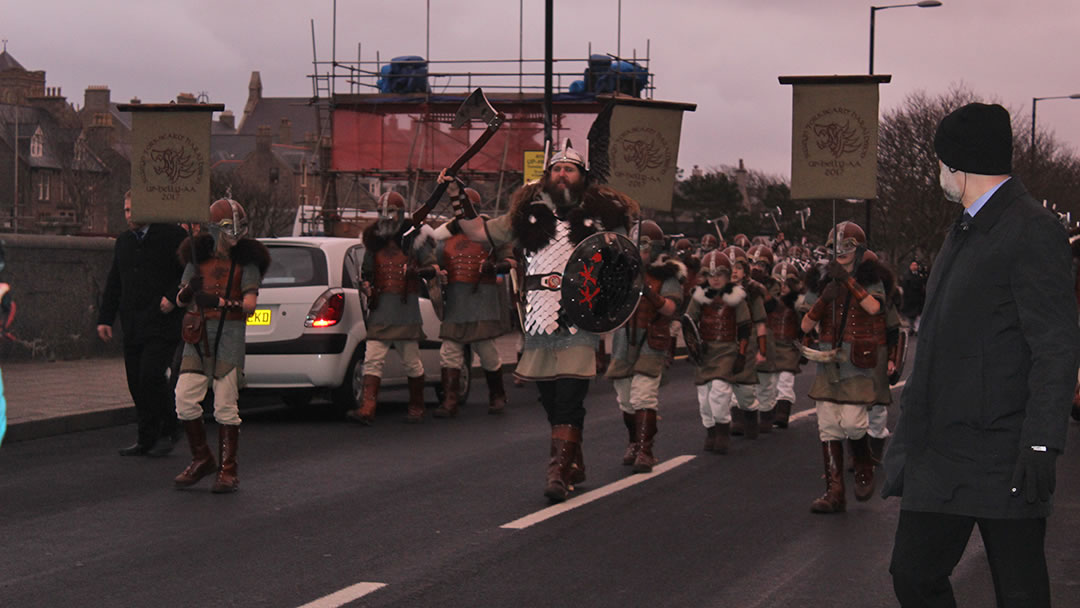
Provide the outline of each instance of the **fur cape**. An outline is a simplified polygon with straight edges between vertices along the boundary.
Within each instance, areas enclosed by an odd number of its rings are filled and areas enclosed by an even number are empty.
[[[255,264],[258,268],[261,275],[265,275],[271,261],[270,251],[260,242],[254,239],[242,238],[230,250],[230,258],[240,267],[250,264]],[[196,260],[205,260],[212,256],[215,248],[214,238],[207,234],[200,234],[195,237],[194,247]],[[181,244],[177,251],[178,258],[184,266],[191,261],[192,250],[191,237],[187,237]]]
[[[609,187],[601,185],[588,185],[584,191],[581,203],[567,210],[563,218],[570,223],[570,241],[575,245],[596,232],[614,230],[620,227],[628,231],[632,221],[639,214],[639,206],[633,199]],[[557,217],[555,205],[543,191],[540,182],[534,182],[523,187],[514,194],[511,203],[511,227],[514,235],[526,253],[532,253],[544,247],[554,237]]]
[[[665,281],[670,278],[675,278],[681,283],[685,282],[687,275],[687,269],[684,263],[673,257],[666,254],[662,254],[645,269],[647,274],[661,281]]]
[[[891,298],[898,287],[896,277],[892,270],[880,261],[867,259],[862,261],[856,268],[853,274],[857,282],[865,288],[880,281],[883,285],[886,296]],[[827,283],[824,267],[810,269],[806,274],[806,286],[808,291],[815,293],[820,293]]]
[[[724,304],[730,307],[734,307],[745,300],[747,296],[745,289],[741,286],[737,284],[729,282],[725,287],[720,290],[721,297]],[[696,286],[692,292],[691,297],[700,304],[705,305],[712,303],[714,298],[710,298],[706,293],[706,289],[700,286]]]

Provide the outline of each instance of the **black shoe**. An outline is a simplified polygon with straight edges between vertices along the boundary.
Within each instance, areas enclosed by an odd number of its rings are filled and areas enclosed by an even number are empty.
[[[139,443],[136,443],[132,445],[119,450],[119,454],[122,456],[142,456],[147,455],[151,448]]]
[[[147,450],[146,455],[153,457],[162,457],[166,456],[172,452],[174,447],[174,440],[169,436],[163,435]]]

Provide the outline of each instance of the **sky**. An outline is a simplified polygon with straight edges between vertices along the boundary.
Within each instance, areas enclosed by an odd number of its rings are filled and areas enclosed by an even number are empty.
[[[870,3],[859,0],[621,0],[610,0],[554,0],[554,55],[558,58],[585,58],[591,52],[648,56],[658,99],[695,103],[697,110],[684,116],[678,165],[683,168],[733,166],[742,158],[748,168],[779,176],[790,176],[791,87],[778,84],[780,75],[866,74],[868,70]],[[104,0],[0,0],[0,38],[7,40],[7,50],[28,70],[46,70],[48,87],[61,87],[68,100],[81,105],[87,85],[109,85],[113,101],[167,102],[181,92],[207,92],[211,100],[241,116],[251,71],[260,70],[264,96],[311,96],[312,18],[320,61],[331,57],[334,0]],[[877,10],[874,72],[892,75],[892,83],[881,86],[881,112],[899,107],[907,96],[920,90],[935,97],[961,85],[986,101],[999,102],[1030,125],[1032,98],[1080,93],[1080,3],[1076,0],[943,0],[943,7]],[[359,43],[363,60],[425,54],[434,60],[518,59],[520,44],[526,58],[544,58],[544,0],[337,0],[337,59],[355,60]],[[1074,152],[1080,150],[1080,99],[1039,101],[1036,122]],[[575,66],[558,64],[556,71],[570,71]]]

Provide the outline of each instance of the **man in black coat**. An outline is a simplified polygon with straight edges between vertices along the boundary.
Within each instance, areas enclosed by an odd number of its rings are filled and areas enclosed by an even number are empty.
[[[998,606],[1050,606],[1049,584],[1044,551],[1046,520],[1051,511],[1056,459],[1064,449],[1080,344],[1070,251],[1064,227],[1028,193],[1018,178],[1011,177],[1012,137],[1009,113],[999,105],[969,104],[946,116],[938,126],[935,142],[945,197],[966,208],[943,243],[929,279],[915,364],[901,399],[901,414],[893,442],[885,457],[886,480],[882,496],[903,496],[890,569],[897,597],[903,606],[955,606],[949,576],[962,555],[974,524],[979,526],[993,577]]]
[[[174,435],[178,432],[173,393],[165,376],[180,342],[180,325],[183,313],[173,305],[183,269],[176,253],[187,232],[175,224],[139,224],[132,221],[130,192],[125,196],[124,209],[131,230],[123,232],[116,240],[113,261],[105,287],[97,325],[98,336],[105,342],[113,340],[112,327],[119,313],[123,337],[127,383],[136,408],[138,432],[136,443],[119,451],[125,456],[153,455],[162,456],[172,451]]]

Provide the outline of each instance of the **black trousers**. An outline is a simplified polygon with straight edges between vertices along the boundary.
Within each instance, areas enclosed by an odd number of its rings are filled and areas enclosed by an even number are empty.
[[[1046,520],[1041,518],[1025,519],[991,519],[936,513],[901,510],[890,567],[895,593],[902,607],[956,607],[949,577],[962,556],[973,528],[977,524],[985,546],[999,608],[1050,607],[1050,588],[1044,550]]]
[[[583,429],[586,411],[584,406],[584,402],[588,391],[590,379],[564,378],[554,380],[537,382],[541,401],[551,425],[572,425],[579,429]]]
[[[138,430],[138,443],[148,447],[152,446],[160,436],[172,436],[178,430],[178,423],[175,411],[175,394],[165,371],[171,369],[178,342],[154,339],[141,343],[124,345],[125,368],[128,387],[135,406]]]

